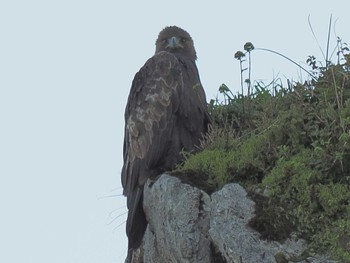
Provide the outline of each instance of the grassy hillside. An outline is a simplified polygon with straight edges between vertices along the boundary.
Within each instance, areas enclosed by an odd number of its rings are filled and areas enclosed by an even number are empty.
[[[219,91],[224,96],[224,101],[212,100],[209,105],[212,121],[212,127],[202,144],[203,150],[198,154],[186,156],[186,160],[177,171],[192,177],[208,192],[221,188],[226,183],[237,182],[245,187],[257,204],[257,215],[251,222],[251,226],[260,232],[265,239],[282,241],[289,237],[292,231],[309,242],[309,246],[305,254],[320,253],[327,253],[341,262],[350,262],[350,58],[346,44],[338,42],[338,61],[333,64],[327,61],[327,66],[318,66],[314,57],[309,57],[311,80],[304,83],[288,83],[287,88],[273,81],[270,85],[252,82],[249,77],[242,85],[248,95],[232,94],[227,86],[222,85]],[[246,43],[244,52],[236,52],[236,57],[242,65],[244,59],[248,57],[254,48],[251,43]],[[206,178],[204,182],[198,178]]]

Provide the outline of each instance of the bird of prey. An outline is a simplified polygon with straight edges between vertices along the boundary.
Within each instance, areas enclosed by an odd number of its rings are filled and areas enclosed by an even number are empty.
[[[123,153],[124,162],[121,175],[123,193],[127,198],[128,216],[126,226],[129,249],[137,249],[140,245],[147,226],[147,222],[143,207],[143,186],[148,178],[154,178],[163,172],[173,170],[182,160],[181,151],[192,152],[196,150],[202,136],[206,132],[209,121],[205,93],[202,87],[195,62],[197,58],[192,38],[185,30],[175,26],[163,28],[156,41],[156,50],[154,56],[150,58],[134,77],[125,111],[125,133]]]

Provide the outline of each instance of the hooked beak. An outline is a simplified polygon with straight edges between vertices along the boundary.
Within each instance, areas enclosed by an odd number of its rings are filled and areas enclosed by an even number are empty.
[[[168,39],[168,43],[166,47],[168,47],[172,49],[179,48],[179,47],[183,47],[179,42],[179,40],[174,36]]]

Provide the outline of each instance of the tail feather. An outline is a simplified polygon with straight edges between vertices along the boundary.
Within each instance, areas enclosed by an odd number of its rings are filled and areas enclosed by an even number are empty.
[[[146,216],[143,209],[143,188],[137,187],[127,198],[127,205],[129,210],[126,225],[126,232],[128,237],[129,243],[128,242],[129,249],[137,249],[141,244],[146,229],[148,222],[147,224]]]

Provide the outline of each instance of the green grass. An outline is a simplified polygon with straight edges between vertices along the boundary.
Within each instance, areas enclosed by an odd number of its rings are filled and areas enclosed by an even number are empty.
[[[282,241],[289,237],[290,233],[294,232],[308,241],[308,253],[316,252],[329,254],[333,258],[342,262],[350,262],[350,84],[349,55],[342,44],[342,52],[337,54],[341,57],[336,64],[329,64],[325,67],[317,66],[315,60],[309,59],[308,61],[315,75],[308,83],[292,83],[286,88],[275,81],[266,86],[262,83],[254,83],[254,91],[251,80],[245,82],[249,87],[249,93],[244,96],[242,94],[234,95],[225,84],[218,90],[224,95],[224,102],[212,100],[209,106],[212,123],[212,127],[202,143],[203,150],[195,155],[188,155],[185,162],[175,172],[192,176],[210,186],[210,192],[220,189],[224,185],[231,182],[237,182],[244,186],[257,204],[256,216],[251,222],[251,226],[260,232],[263,238]],[[249,56],[252,49],[248,49]]]

